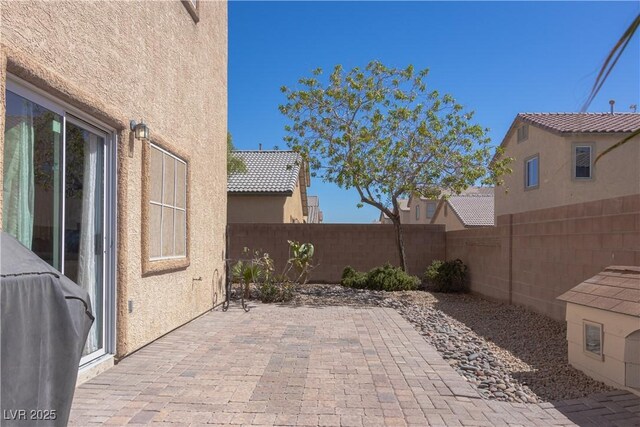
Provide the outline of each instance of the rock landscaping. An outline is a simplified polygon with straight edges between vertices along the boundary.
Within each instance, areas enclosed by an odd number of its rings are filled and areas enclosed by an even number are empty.
[[[352,289],[336,285],[308,285],[298,288],[292,304],[307,305],[347,305],[364,306],[369,305],[393,308],[415,327],[424,338],[437,349],[456,371],[474,385],[483,398],[504,401],[531,403],[579,398],[593,393],[611,390],[608,386],[594,380],[569,365],[566,353],[566,332],[564,324],[520,307],[489,301],[469,294],[444,294],[419,291],[389,292]]]

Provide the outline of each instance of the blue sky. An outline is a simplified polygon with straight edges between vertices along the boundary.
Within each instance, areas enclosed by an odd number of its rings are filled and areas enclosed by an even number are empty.
[[[499,145],[517,112],[571,112],[579,110],[607,53],[640,9],[639,2],[259,2],[229,1],[229,128],[237,149],[257,149],[260,142],[266,150],[276,146],[286,150],[284,126],[287,122],[277,108],[285,100],[279,88],[283,85],[295,87],[297,80],[319,67],[329,71],[338,63],[348,70],[355,66],[363,67],[371,60],[381,60],[386,66],[404,67],[411,63],[417,68],[431,68],[427,83],[441,92],[451,93],[457,101],[476,112],[475,121],[489,129],[493,145]],[[640,34],[636,35],[589,111],[609,111],[608,99],[616,99],[616,111],[629,111],[630,104],[640,104]],[[314,177],[308,194],[319,195],[325,222],[346,222],[369,223],[378,217],[379,212],[371,207],[357,208],[358,198],[355,190],[346,191]]]

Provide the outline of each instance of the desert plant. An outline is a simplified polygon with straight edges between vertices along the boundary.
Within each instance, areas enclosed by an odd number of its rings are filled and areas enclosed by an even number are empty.
[[[394,267],[389,264],[385,264],[384,266],[372,269],[367,275],[367,284],[369,289],[372,289],[388,291],[395,291],[416,290],[421,280],[418,277],[409,275],[399,267]]]
[[[417,289],[420,282],[418,277],[409,275],[399,267],[394,267],[388,264],[381,267],[377,267],[371,270],[367,273],[359,272],[348,266],[343,270],[341,284],[346,287],[361,289],[392,291],[411,290]]]
[[[348,266],[344,268],[342,276],[341,284],[346,287],[359,289],[363,289],[367,288],[367,273],[359,272]]]
[[[312,263],[313,257],[315,250],[313,243],[300,243],[296,241],[288,240],[290,256],[288,263],[297,271],[298,277],[293,281],[296,283],[307,284],[309,273],[315,267]]]
[[[468,268],[459,258],[454,260],[446,261],[434,260],[425,272],[424,278],[428,283],[431,290],[438,292],[463,292],[467,291],[467,281],[466,279]]]

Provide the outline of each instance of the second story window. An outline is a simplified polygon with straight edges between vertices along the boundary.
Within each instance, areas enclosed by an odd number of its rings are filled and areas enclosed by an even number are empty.
[[[532,157],[525,160],[525,189],[531,189],[539,187],[539,157],[540,156],[536,155]]]
[[[416,215],[416,220],[419,220],[420,218],[420,205],[416,205],[416,211],[415,209]]]
[[[573,177],[577,179],[588,179],[592,178],[592,147],[588,145],[579,145],[574,147],[573,158],[574,166]]]

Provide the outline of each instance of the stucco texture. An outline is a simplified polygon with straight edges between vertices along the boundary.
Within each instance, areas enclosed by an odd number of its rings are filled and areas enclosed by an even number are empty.
[[[227,61],[227,2],[199,1],[199,22],[195,23],[184,4],[178,1],[98,2],[24,2],[2,1],[0,5],[2,50],[7,59],[7,70],[112,126],[119,139],[117,170],[118,192],[118,216],[117,354],[125,355],[201,314],[223,299],[226,202]],[[127,127],[129,120],[141,118],[150,126],[151,134],[189,155],[190,263],[188,267],[143,277],[142,266],[142,194],[143,159],[141,142],[132,138]],[[133,301],[133,311],[128,313],[128,301]]]
[[[288,196],[283,194],[263,195],[228,194],[228,214],[227,219],[229,223],[303,223],[306,219],[303,213],[302,198],[299,181],[294,191]]]
[[[591,134],[559,135],[529,124],[528,140],[518,143],[516,130],[518,122],[507,136],[504,155],[514,159],[510,166],[514,172],[504,176],[504,185],[495,188],[495,216],[605,199],[635,194],[640,194],[640,138],[636,137],[624,145],[602,157],[593,169],[593,178],[589,180],[577,180],[572,177],[573,165],[572,156],[574,143],[594,143],[593,158],[623,138],[625,134]],[[539,188],[524,190],[524,161],[531,156],[539,154]]]

